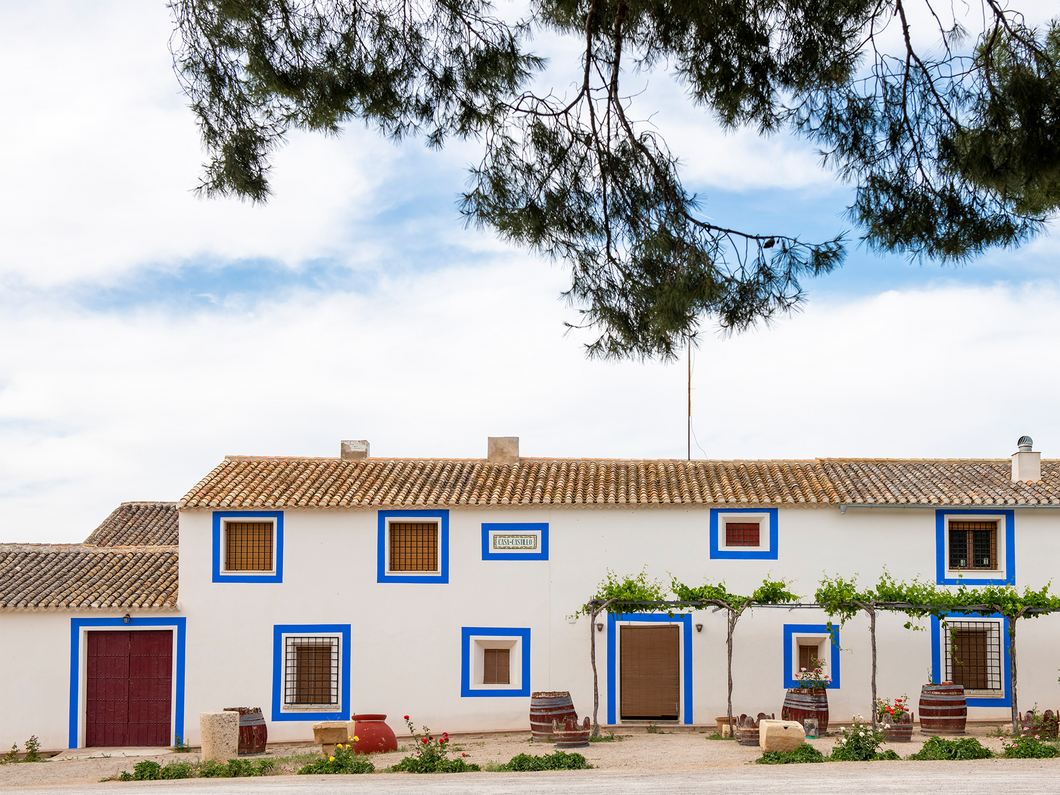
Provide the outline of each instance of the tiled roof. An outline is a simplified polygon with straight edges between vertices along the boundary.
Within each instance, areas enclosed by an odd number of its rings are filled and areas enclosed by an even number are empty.
[[[0,610],[112,609],[175,609],[178,589],[178,555],[176,546],[149,546],[100,549],[83,545],[1,544],[0,549]]]
[[[435,506],[574,505],[610,506],[686,504],[737,505],[918,504],[1060,504],[1060,462],[1042,462],[1043,480],[1035,484],[1012,483],[1009,460],[915,460],[847,459],[728,461],[549,459],[522,459],[515,465],[492,464],[480,459],[367,459],[352,461],[330,458],[267,458],[229,457],[185,495],[179,506],[191,508]]]
[[[156,545],[178,545],[178,514],[176,502],[125,502],[115,509],[85,541],[86,545],[101,547]]]

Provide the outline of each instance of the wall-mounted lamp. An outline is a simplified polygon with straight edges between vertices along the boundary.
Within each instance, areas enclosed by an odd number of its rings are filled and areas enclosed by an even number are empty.
[[[122,618],[124,624],[129,624],[131,619],[130,615],[128,613],[123,616],[123,620]]]
[[[703,626],[703,624],[699,623],[698,622],[695,626],[697,633],[702,632]]]
[[[604,624],[602,623],[596,623],[596,628],[598,632],[602,632],[604,628]]]

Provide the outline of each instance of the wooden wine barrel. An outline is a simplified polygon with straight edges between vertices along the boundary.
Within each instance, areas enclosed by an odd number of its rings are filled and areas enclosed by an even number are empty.
[[[568,691],[545,691],[532,693],[530,708],[530,721],[533,740],[547,741],[553,736],[553,720],[562,723],[568,719],[577,720],[577,714],[574,708],[572,700]]]
[[[265,753],[267,742],[267,726],[260,708],[238,707],[236,708],[225,708],[225,711],[234,711],[239,713],[238,755],[249,755]]]
[[[774,714],[759,713],[757,719],[744,714],[740,715],[736,723],[736,738],[739,745],[758,747],[760,736],[760,722],[764,719],[774,719]]]
[[[967,714],[966,699],[963,686],[951,684],[923,685],[919,702],[920,722],[921,733],[932,735],[960,735],[965,733]]]
[[[888,724],[885,722],[881,725],[885,734],[887,742],[910,742],[913,728],[913,721],[916,717],[911,713],[906,713],[901,722]]]
[[[827,690],[823,688],[792,688],[787,691],[782,709],[782,719],[802,723],[807,718],[816,718],[818,722],[818,734],[823,735],[827,731],[829,718],[829,709],[827,697]]]
[[[576,720],[569,719],[562,721],[556,720],[553,724],[553,733],[556,748],[563,749],[585,747],[589,746],[589,738],[591,730],[590,719],[586,717],[583,723],[579,725]]]

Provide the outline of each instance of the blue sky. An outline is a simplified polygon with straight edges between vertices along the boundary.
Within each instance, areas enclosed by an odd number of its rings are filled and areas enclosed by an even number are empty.
[[[524,456],[685,457],[687,364],[587,361],[580,348],[590,337],[564,329],[579,316],[558,297],[568,279],[562,263],[550,263],[464,226],[456,205],[477,146],[457,141],[441,153],[391,143],[355,124],[337,139],[294,135],[275,160],[274,199],[265,207],[193,197],[203,155],[171,70],[167,45],[171,24],[162,3],[47,1],[0,6],[0,67],[20,77],[0,85],[0,101],[15,114],[0,132],[0,233],[0,541],[81,541],[121,500],[178,499],[227,454],[337,455],[340,439],[370,439],[373,455],[482,457],[488,435],[519,435]],[[804,142],[724,132],[681,101],[680,89],[656,80],[645,100],[656,104],[656,123],[686,164],[689,186],[704,198],[704,212],[718,221],[821,239],[850,229],[853,243],[842,271],[808,283],[804,310],[747,334],[728,338],[707,325],[693,359],[694,458],[773,458],[829,456],[1005,457],[1025,432],[1049,458],[1060,448],[1055,359],[1060,352],[1055,232],[1018,251],[997,251],[961,269],[913,263],[864,251],[843,215],[850,191],[818,168],[816,155]]]

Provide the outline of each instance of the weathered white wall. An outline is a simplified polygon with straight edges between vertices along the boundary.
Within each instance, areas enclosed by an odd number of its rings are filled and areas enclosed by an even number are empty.
[[[310,739],[313,721],[273,721],[273,626],[279,624],[349,624],[352,630],[351,711],[388,713],[391,726],[401,733],[404,713],[438,731],[526,729],[529,698],[460,697],[461,626],[531,628],[531,690],[570,690],[580,715],[592,713],[588,618],[566,619],[592,594],[608,568],[623,576],[646,568],[649,576],[669,582],[670,574],[691,585],[724,580],[731,591],[749,593],[766,577],[783,577],[809,602],[823,574],[859,575],[864,583],[874,583],[884,564],[896,579],[935,579],[935,511],[914,509],[874,510],[799,507],[779,509],[779,560],[710,560],[708,508],[450,509],[449,584],[376,583],[377,510],[287,510],[284,515],[284,580],[282,584],[212,583],[212,512],[183,511],[180,530],[180,615],[187,619],[185,730],[191,743],[198,743],[198,713],[233,706],[262,706],[272,741]],[[66,747],[68,723],[70,613],[0,614],[0,749],[36,733],[46,747]],[[816,610],[759,609],[741,619],[735,636],[733,705],[736,712],[779,712],[783,699],[783,624],[825,624],[826,618]],[[882,614],[878,622],[879,695],[917,697],[931,663],[931,633],[904,630],[905,617]],[[693,721],[704,725],[725,712],[725,614],[705,611],[692,614],[704,631],[693,631]],[[1055,643],[1060,617],[1047,617],[1019,623],[1020,705],[1060,706],[1060,685],[1056,683]],[[1040,587],[1053,578],[1060,555],[1060,511],[1016,510],[1017,587]],[[841,629],[841,688],[829,692],[831,714],[839,720],[870,712],[868,620],[860,616]],[[482,561],[482,522],[548,522],[550,551],[549,561]],[[607,719],[606,631],[597,634],[601,722]],[[971,719],[1006,719],[1009,708],[972,707]]]

